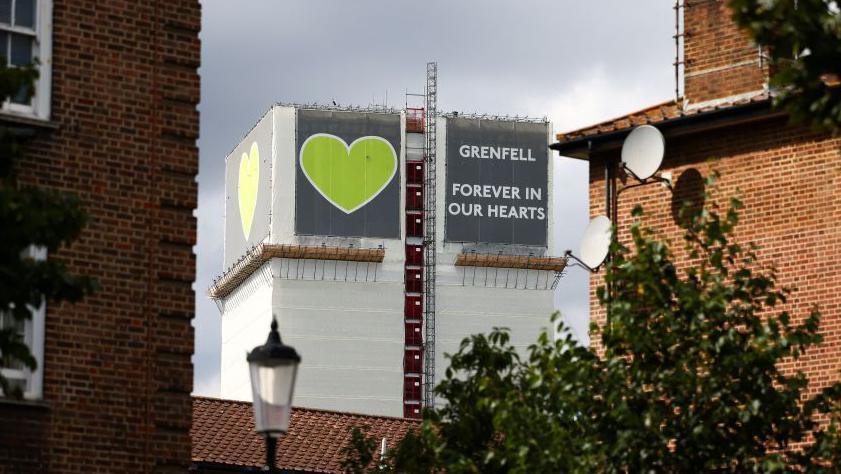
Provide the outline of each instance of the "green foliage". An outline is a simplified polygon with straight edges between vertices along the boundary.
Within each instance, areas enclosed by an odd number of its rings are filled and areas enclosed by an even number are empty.
[[[0,307],[16,321],[21,322],[31,318],[30,308],[40,307],[43,299],[51,304],[64,301],[75,302],[95,289],[95,281],[88,277],[70,274],[63,263],[56,259],[38,261],[29,257],[27,250],[32,246],[43,247],[50,253],[73,241],[86,223],[86,216],[77,197],[70,194],[20,184],[16,178],[16,165],[21,156],[21,143],[13,130],[0,123],[0,234]],[[7,326],[0,329],[0,367],[21,365],[30,369],[36,369],[36,362],[16,328]],[[0,101],[4,101],[23,89],[31,96],[37,73],[35,67],[19,68],[7,67],[3,59],[0,63]],[[5,396],[20,397],[21,393],[19,387],[13,387],[0,373],[0,389]]]
[[[797,120],[833,132],[841,131],[841,15],[835,0],[730,0],[735,21],[748,32],[757,43],[767,48],[773,75],[771,79],[772,85],[778,87],[779,95],[776,100]]]
[[[367,472],[368,467],[374,462],[377,445],[375,438],[368,436],[370,426],[353,427],[351,431],[351,438],[347,446],[343,447],[342,452],[346,455],[346,459],[342,462],[342,467],[345,473],[352,474],[361,474]]]
[[[436,391],[447,404],[425,413],[421,427],[375,464],[362,434],[346,453],[357,462],[349,472],[471,473],[598,472],[781,472],[785,471],[830,472],[840,456],[837,423],[827,428],[813,421],[819,413],[834,413],[837,418],[841,384],[829,388],[820,396],[808,399],[806,375],[780,371],[780,364],[798,359],[821,340],[818,333],[819,313],[815,310],[799,323],[784,309],[791,290],[778,287],[775,270],[759,268],[753,248],[743,246],[732,239],[741,203],[734,198],[723,213],[714,205],[696,212],[685,206],[684,253],[677,257],[668,243],[642,223],[642,209],[635,209],[629,247],[613,242],[604,285],[598,289],[599,300],[608,313],[606,325],[592,331],[602,342],[603,354],[579,345],[569,336],[555,338],[544,332],[523,358],[517,355],[504,328],[465,339]],[[810,448],[797,450],[812,434],[818,441]],[[559,335],[567,333],[555,314]]]

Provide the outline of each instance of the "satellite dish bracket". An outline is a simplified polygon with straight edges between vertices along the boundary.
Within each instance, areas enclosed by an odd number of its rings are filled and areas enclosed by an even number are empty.
[[[625,190],[646,185],[659,183],[664,185],[670,189],[672,189],[672,181],[670,177],[666,177],[661,175],[654,175],[645,179],[641,179],[632,172],[624,163],[620,163],[621,168],[625,171],[625,173],[637,180],[637,183],[625,186],[617,190],[616,195],[617,198]]]
[[[573,254],[571,250],[565,250],[564,256],[568,259],[572,259],[573,261],[572,265],[576,265],[582,268],[587,270],[592,273],[597,273],[602,264],[600,264],[594,268],[587,265],[580,259]]]

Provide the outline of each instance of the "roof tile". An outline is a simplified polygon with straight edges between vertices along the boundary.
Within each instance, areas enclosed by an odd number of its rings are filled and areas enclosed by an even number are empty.
[[[278,467],[286,470],[325,473],[341,473],[342,450],[350,438],[350,429],[355,426],[370,426],[370,434],[378,438],[386,438],[387,446],[394,446],[408,430],[419,425],[417,420],[355,414],[297,407],[293,409],[289,432],[278,440]],[[254,430],[253,413],[251,403],[247,402],[193,396],[193,422],[191,430],[193,462],[242,467],[262,467],[265,458],[264,441]]]
[[[771,96],[767,93],[761,93],[748,97],[741,97],[728,101],[697,107],[683,107],[680,102],[668,101],[616,118],[590,126],[572,131],[557,134],[556,139],[562,143],[586,137],[591,137],[610,132],[623,130],[641,125],[656,124],[668,120],[703,113],[717,111],[745,104],[769,100]]]

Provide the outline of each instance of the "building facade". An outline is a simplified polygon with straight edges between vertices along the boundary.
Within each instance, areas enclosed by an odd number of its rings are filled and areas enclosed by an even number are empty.
[[[13,66],[39,59],[40,76],[32,102],[12,100],[0,109],[0,125],[28,136],[18,175],[21,183],[72,192],[81,198],[90,220],[77,242],[46,258],[63,260],[71,271],[97,277],[101,289],[77,305],[48,305],[35,314],[25,333],[39,362],[36,372],[10,373],[26,388],[24,401],[0,400],[0,472],[182,472],[190,465],[190,444],[194,299],[196,222],[193,212],[197,204],[199,78],[201,13],[198,0],[111,2],[50,0],[0,1],[0,45]]]
[[[434,403],[425,390],[443,377],[447,364],[445,353],[456,353],[462,338],[500,326],[512,329],[512,343],[523,351],[548,324],[553,307],[552,287],[565,261],[555,256],[551,232],[551,163],[547,156],[551,129],[547,121],[427,115],[424,109],[397,110],[320,108],[278,105],[271,108],[227,158],[226,199],[225,271],[210,290],[222,313],[222,397],[247,401],[251,395],[244,354],[263,340],[272,316],[277,317],[283,339],[302,355],[294,399],[297,406],[377,415],[419,417],[424,403]],[[429,143],[432,127],[437,138]]]
[[[795,362],[784,363],[786,370],[802,370],[810,377],[812,394],[839,378],[841,367],[841,267],[835,257],[841,246],[841,140],[791,123],[786,115],[772,107],[773,90],[769,90],[767,65],[761,52],[732,21],[725,1],[684,1],[685,65],[684,98],[660,104],[619,119],[557,136],[558,142],[551,146],[562,155],[590,161],[590,215],[605,214],[606,191],[624,186],[619,168],[621,143],[634,126],[645,124],[656,126],[665,136],[666,152],[661,171],[673,175],[673,192],[661,186],[645,186],[624,192],[618,200],[618,238],[627,240],[631,209],[638,204],[644,207],[647,221],[673,242],[681,242],[682,230],[678,221],[678,209],[688,199],[703,205],[704,179],[715,170],[721,174],[714,195],[725,207],[730,196],[739,196],[744,204],[736,231],[740,243],[758,243],[760,263],[776,267],[780,285],[796,289],[784,308],[790,312],[794,321],[802,321],[816,304],[822,314],[821,331],[824,341]],[[603,324],[606,316],[596,297],[596,289],[603,283],[601,271],[591,277],[591,320]],[[591,343],[598,348],[600,341],[595,337]]]

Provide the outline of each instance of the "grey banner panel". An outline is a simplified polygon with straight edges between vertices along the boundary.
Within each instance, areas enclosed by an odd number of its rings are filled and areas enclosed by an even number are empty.
[[[447,120],[446,157],[445,240],[457,242],[474,242],[547,246],[548,204],[548,161],[547,124],[453,117]]]
[[[302,235],[389,238],[400,238],[400,166],[401,128],[399,114],[392,114],[301,109],[297,111],[295,233]]]
[[[224,265],[226,269],[235,262],[253,246],[261,242],[269,234],[271,193],[272,127],[271,113],[267,113],[228,157],[226,161],[225,190],[225,226]]]

